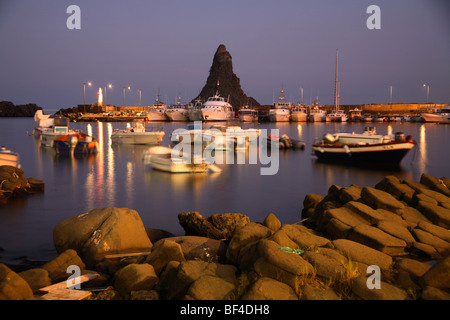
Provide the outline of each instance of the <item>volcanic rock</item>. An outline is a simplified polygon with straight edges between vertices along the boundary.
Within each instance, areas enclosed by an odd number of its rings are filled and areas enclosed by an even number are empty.
[[[204,101],[218,92],[220,96],[225,98],[227,100],[229,96],[229,103],[235,108],[240,107],[246,104],[253,106],[259,106],[260,104],[253,98],[246,95],[241,87],[240,80],[233,71],[232,58],[230,54],[226,49],[225,45],[220,44],[214,56],[212,65],[205,85],[199,94],[192,102],[198,99]]]

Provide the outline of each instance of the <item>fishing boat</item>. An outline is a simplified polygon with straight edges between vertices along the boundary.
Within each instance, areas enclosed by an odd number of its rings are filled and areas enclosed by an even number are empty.
[[[249,108],[248,106],[245,106],[238,111],[239,119],[242,122],[251,122],[258,121],[258,115],[256,110],[254,109]]]
[[[12,166],[19,168],[21,167],[20,162],[20,158],[19,153],[16,152],[8,149],[4,146],[0,146],[0,166],[5,166],[3,165]]]
[[[234,113],[233,108],[229,102],[226,102],[224,98],[218,95],[218,90],[213,97],[209,97],[201,109],[203,120],[208,121],[225,121],[234,119]]]
[[[334,110],[336,111],[327,114],[326,117],[326,122],[347,122],[348,118],[344,111],[342,110]]]
[[[446,105],[441,109],[437,109],[432,112],[423,113],[422,112],[421,117],[425,122],[446,123],[450,123],[450,105]]]
[[[138,145],[147,144],[157,144],[161,142],[165,133],[164,131],[146,131],[145,124],[142,120],[137,119],[132,122],[132,126],[124,130],[116,129],[111,133],[111,139],[112,143],[125,144],[140,144]]]
[[[171,121],[187,121],[189,120],[189,116],[188,109],[184,106],[180,104],[176,104],[178,105],[171,106],[166,109],[165,114],[168,120]]]
[[[98,143],[95,138],[89,135],[79,132],[66,135],[57,138],[54,142],[54,146],[56,153],[61,154],[96,154],[98,151]]]
[[[404,157],[414,146],[416,142],[412,140],[410,136],[406,137],[403,132],[398,132],[393,135],[385,135],[377,134],[375,127],[366,127],[362,134],[350,133],[345,133],[325,134],[321,140],[313,145],[313,153],[321,160],[341,161],[363,163],[386,164],[399,164]]]
[[[309,114],[308,120],[311,122],[322,122],[326,121],[326,111],[322,109],[318,106],[314,106],[314,107],[310,109]]]
[[[280,97],[279,97],[278,101],[273,103],[272,107],[269,111],[269,120],[273,122],[285,122],[290,121],[290,112],[292,104],[290,102],[286,102],[284,95],[284,89],[282,88]]]
[[[361,121],[363,120],[362,111],[360,108],[359,110],[356,106],[356,108],[349,110],[348,122],[349,121]]]
[[[167,121],[166,110],[167,110],[167,106],[160,98],[160,94],[158,91],[158,94],[154,104],[149,108],[146,110],[147,114],[147,119],[150,121]]]
[[[163,171],[173,173],[202,173],[210,171],[214,172],[219,172],[222,170],[215,165],[206,163],[202,155],[196,154],[179,154],[180,152],[167,147],[159,146],[149,148],[144,154],[143,161],[144,165],[149,165],[155,170]]]
[[[308,119],[307,107],[300,105],[298,105],[292,106],[290,120],[293,122],[306,122]]]
[[[77,133],[77,132],[73,130],[69,130],[69,118],[59,117],[54,119],[54,124],[52,128],[47,128],[41,131],[40,132],[39,136],[42,146],[47,147],[54,147],[54,141],[58,138],[65,136],[70,135]]]

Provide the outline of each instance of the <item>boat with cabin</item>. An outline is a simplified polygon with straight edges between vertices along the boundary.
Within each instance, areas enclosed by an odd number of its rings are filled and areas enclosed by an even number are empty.
[[[286,122],[290,121],[290,116],[291,116],[290,112],[292,105],[290,102],[287,102],[284,96],[284,90],[282,87],[281,92],[281,94],[277,102],[274,102],[271,109],[269,111],[269,120],[272,122]]]
[[[188,110],[185,106],[178,103],[177,105],[171,106],[166,109],[165,114],[166,115],[168,120],[171,121],[188,121],[189,119],[189,114]]]
[[[249,108],[249,106],[244,106],[238,111],[239,119],[242,122],[253,122],[258,121],[258,112],[254,109]]]
[[[326,111],[316,105],[309,110],[309,114],[308,119],[310,122],[325,122],[326,120]]]
[[[167,106],[162,100],[161,102],[159,91],[158,94],[154,104],[146,110],[147,115],[147,119],[150,121],[167,121],[166,110],[167,110]]]
[[[291,110],[290,121],[295,122],[305,122],[308,120],[308,116],[307,109],[305,106],[301,105],[295,105],[291,107]]]
[[[235,118],[235,114],[233,108],[229,102],[219,95],[218,90],[215,95],[209,98],[204,104],[201,110],[203,119],[205,121],[224,121],[231,120]]]
[[[39,137],[42,146],[47,147],[54,147],[54,141],[58,138],[69,135],[77,133],[77,131],[69,130],[69,119],[64,117],[54,117],[54,123],[53,127],[40,131]]]
[[[364,132],[360,134],[354,132],[348,133],[327,133],[317,142],[312,145],[313,152],[319,160],[338,161],[342,161],[354,163],[366,163],[387,165],[399,164],[404,157],[414,146],[416,142],[412,140],[410,136],[405,137],[404,132],[398,132],[393,135],[387,135],[377,134],[375,127],[366,127]]]
[[[450,123],[450,105],[446,105],[441,109],[436,109],[432,112],[423,113],[421,114],[421,118],[426,122],[442,123],[442,124],[446,123]]]
[[[165,133],[164,131],[147,131],[144,123],[141,119],[137,119],[132,122],[131,126],[124,130],[116,129],[112,132],[110,136],[112,143],[125,144],[141,145],[148,144],[157,144],[161,142]]]

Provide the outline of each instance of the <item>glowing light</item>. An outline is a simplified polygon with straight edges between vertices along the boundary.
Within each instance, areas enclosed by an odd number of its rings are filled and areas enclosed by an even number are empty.
[[[103,97],[102,88],[99,88],[98,95],[98,105],[101,106],[103,105]]]

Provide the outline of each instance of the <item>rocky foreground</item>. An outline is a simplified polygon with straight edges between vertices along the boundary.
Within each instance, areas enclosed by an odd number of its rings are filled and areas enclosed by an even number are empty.
[[[24,175],[24,171],[19,168],[12,166],[6,166],[0,166],[0,205],[6,204],[9,199],[25,197],[26,196],[33,194],[44,192],[45,186],[44,181],[38,179],[32,178],[26,178]]]
[[[309,194],[304,198],[303,224],[282,224],[275,215],[269,213],[263,222],[253,222],[245,215],[236,213],[216,214],[206,218],[196,212],[179,213],[179,221],[186,232],[185,236],[175,237],[161,230],[146,229],[136,211],[124,208],[101,208],[61,221],[54,229],[54,243],[59,256],[39,267],[17,273],[4,264],[0,264],[0,299],[46,299],[39,289],[68,279],[67,268],[72,265],[79,266],[83,274],[95,274],[96,278],[82,284],[82,290],[92,293],[85,299],[180,300],[299,300],[450,300],[450,180],[423,174],[420,182],[404,181],[392,176],[386,177],[373,188],[353,185],[348,187],[331,186],[326,196]]]

